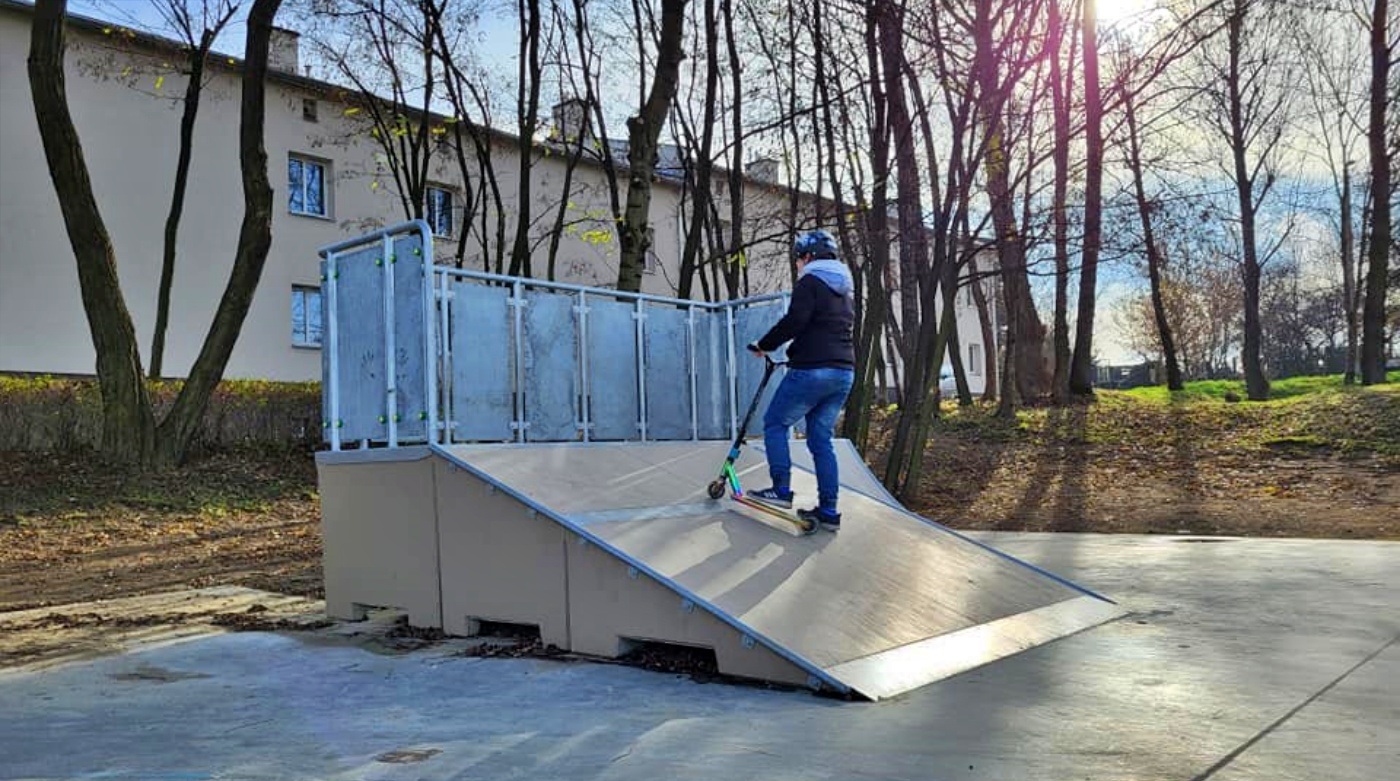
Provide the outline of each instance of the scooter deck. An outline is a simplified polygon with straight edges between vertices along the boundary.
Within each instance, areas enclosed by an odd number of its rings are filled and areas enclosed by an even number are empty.
[[[799,518],[794,514],[785,510],[742,495],[731,495],[732,500],[742,506],[760,511],[766,515],[783,521],[795,529],[799,534],[804,535],[810,534],[816,531],[815,523],[809,524]]]

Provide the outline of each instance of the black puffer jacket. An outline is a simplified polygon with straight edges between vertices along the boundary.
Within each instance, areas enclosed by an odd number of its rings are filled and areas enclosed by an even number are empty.
[[[756,344],[765,352],[774,351],[789,341],[793,341],[787,352],[789,366],[799,369],[820,368],[854,368],[855,354],[853,338],[854,313],[852,296],[849,292],[840,294],[815,274],[808,274],[800,278],[794,287],[788,312]]]

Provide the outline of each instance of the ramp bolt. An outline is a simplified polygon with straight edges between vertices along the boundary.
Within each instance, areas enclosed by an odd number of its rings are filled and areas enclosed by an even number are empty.
[[[633,580],[637,580],[640,574],[638,570],[635,566],[629,566],[627,574],[629,578]]]
[[[421,421],[426,420],[429,414],[425,411],[420,411],[418,418]]]
[[[689,614],[694,612],[695,604],[691,599],[683,599],[681,605],[682,612]]]
[[[382,424],[386,422],[386,416],[382,415],[378,415],[378,422]]]
[[[816,675],[809,675],[807,679],[807,686],[814,690],[820,690],[822,687],[822,682]]]
[[[748,634],[744,634],[741,639],[741,645],[746,649],[752,649],[756,643],[755,638]]]
[[[417,247],[413,247],[413,252],[414,256],[420,256],[421,254],[421,248]]]
[[[395,413],[392,419],[396,422],[401,422],[402,419],[400,414],[396,413]]]
[[[392,254],[389,257],[389,263],[393,264],[396,263],[396,255]]]
[[[380,258],[376,258],[375,263],[376,267],[381,267],[383,264],[383,257],[378,257]]]

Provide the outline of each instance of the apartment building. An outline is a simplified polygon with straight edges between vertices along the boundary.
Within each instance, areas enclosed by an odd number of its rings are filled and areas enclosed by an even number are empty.
[[[225,376],[282,380],[317,380],[321,372],[318,248],[405,219],[404,205],[377,141],[344,87],[302,76],[295,32],[278,30],[270,60],[265,141],[274,193],[273,244],[259,288]],[[113,241],[122,288],[147,363],[156,310],[165,223],[173,187],[185,78],[178,44],[101,20],[70,16],[66,68],[68,98],[104,221]],[[16,0],[0,0],[0,371],[92,375],[94,356],[72,255],[35,122],[26,68],[32,7]],[[241,62],[220,54],[212,58],[194,136],[192,164],[178,242],[165,359],[167,376],[184,376],[197,354],[231,269],[243,207],[237,148]],[[560,235],[556,278],[581,284],[607,285],[616,280],[618,256],[602,165],[586,159],[576,168],[567,198],[562,190],[567,158],[544,141],[536,145],[531,171],[532,246],[546,247],[554,220],[537,218],[566,206],[569,225]],[[772,163],[761,163],[744,179],[745,240],[766,237],[745,253],[754,292],[782,288],[788,280],[789,190],[776,184]],[[675,296],[688,202],[681,178],[663,155],[652,201],[653,248],[643,279],[643,292]],[[463,230],[465,184],[446,145],[432,160],[425,214],[434,231],[437,262],[456,262]],[[501,133],[494,134],[492,157],[511,235],[518,201],[518,139]],[[958,315],[966,351],[981,341],[976,310],[960,295]],[[461,261],[469,268],[488,268],[493,258],[469,237],[461,248]],[[578,122],[576,106],[556,106],[556,122]],[[809,221],[819,201],[802,194],[800,222]],[[534,275],[544,276],[543,261],[535,260]]]

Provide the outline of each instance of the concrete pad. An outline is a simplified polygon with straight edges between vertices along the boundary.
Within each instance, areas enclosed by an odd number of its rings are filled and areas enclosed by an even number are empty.
[[[0,779],[100,777],[119,779],[647,779],[833,779],[1173,781],[1311,779],[1371,781],[1393,777],[1400,760],[1400,659],[1400,544],[1309,540],[1187,541],[1182,538],[1003,534],[977,536],[1000,548],[1124,598],[1132,615],[879,703],[845,703],[798,693],[695,683],[684,678],[609,665],[452,657],[445,646],[393,657],[328,643],[321,634],[226,634],[37,672],[0,673]]]

